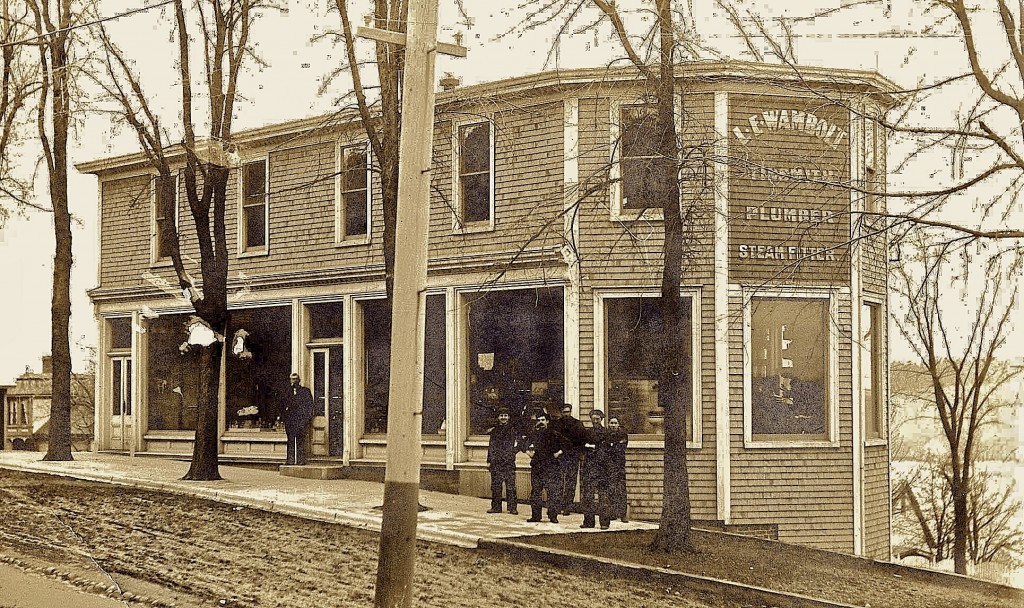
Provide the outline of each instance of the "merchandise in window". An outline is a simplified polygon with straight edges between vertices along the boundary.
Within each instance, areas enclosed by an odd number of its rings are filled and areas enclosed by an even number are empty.
[[[267,166],[266,159],[245,164],[243,168],[243,188],[242,233],[243,241],[242,246],[245,251],[265,248],[267,243]]]
[[[341,175],[342,216],[342,239],[363,238],[368,234],[368,219],[369,189],[367,148],[363,146],[349,146],[342,149],[342,159],[343,167]]]
[[[660,297],[615,297],[604,299],[606,338],[606,392],[607,414],[618,418],[623,430],[631,434],[663,434],[664,410],[658,405],[658,385],[662,359],[661,338],[663,324]],[[692,401],[689,394],[684,405],[688,436],[692,436]],[[691,299],[684,298],[682,304],[683,323],[691,327]],[[692,375],[689,369],[684,371],[688,378]]]
[[[390,382],[390,345],[391,321],[385,300],[370,300],[362,302],[364,330],[365,375],[364,394],[364,433],[369,434],[382,434],[387,432],[387,420]],[[444,295],[427,295],[424,353],[423,407],[421,433],[425,435],[444,434],[446,427],[446,320]]]
[[[185,347],[188,337],[189,314],[163,315],[148,322],[146,335],[148,339],[148,426],[150,430],[195,430],[198,412],[198,383],[200,376],[200,364],[198,351]],[[115,394],[113,415],[130,414],[130,400]],[[122,371],[119,366],[128,364],[115,359],[113,384],[115,391],[120,390]],[[130,392],[130,387],[126,376],[124,392]]]
[[[280,404],[289,387],[289,375],[292,369],[291,354],[291,308],[287,306],[231,310],[228,316],[228,333],[230,344],[226,352],[226,419],[228,428],[273,431],[283,431],[283,424],[280,419]],[[308,385],[308,380],[304,378],[303,383]]]
[[[778,298],[754,298],[752,302],[751,323],[752,342],[751,347],[751,432],[754,440],[827,439],[828,407],[827,401],[829,328],[827,300],[821,299]]]
[[[491,159],[491,129],[489,121],[471,124],[461,125],[458,130],[459,162],[458,184],[461,219],[464,224],[489,221],[491,217],[491,204],[492,200],[491,183],[492,164]]]
[[[470,434],[481,435],[496,423],[498,409],[508,409],[514,427],[524,433],[532,432],[534,415],[546,408],[560,406],[564,396],[563,290],[559,287],[517,290],[501,290],[467,295],[469,326]]]

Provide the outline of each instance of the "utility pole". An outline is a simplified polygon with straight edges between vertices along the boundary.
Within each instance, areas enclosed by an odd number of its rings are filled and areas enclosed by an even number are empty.
[[[411,1],[409,8],[407,34],[359,27],[358,35],[386,42],[405,45],[405,72],[403,78],[396,236],[396,247],[392,321],[387,449],[383,510],[374,605],[383,608],[399,608],[412,606],[421,452],[421,435],[426,275],[433,131],[434,125],[434,65],[436,51],[465,57],[466,52],[461,46],[437,44],[438,0]]]

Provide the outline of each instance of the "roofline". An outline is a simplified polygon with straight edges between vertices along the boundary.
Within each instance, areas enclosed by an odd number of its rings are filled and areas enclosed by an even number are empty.
[[[737,80],[750,79],[765,82],[804,82],[816,87],[858,88],[872,91],[886,105],[894,105],[900,87],[875,71],[782,65],[742,61],[698,61],[676,65],[675,74],[677,79]],[[436,93],[436,105],[444,105],[481,96],[512,95],[540,89],[569,89],[601,83],[635,82],[640,76],[636,66],[609,66],[600,68],[582,68],[546,71],[523,76],[459,87]],[[341,128],[360,119],[356,110],[348,110],[281,122],[236,132],[232,140],[240,145],[304,132],[322,131],[326,125]],[[82,173],[98,174],[109,171],[146,167],[149,161],[143,152],[135,152],[76,163],[75,168]],[[183,154],[182,145],[176,144],[167,150],[169,156]],[[207,143],[207,137],[198,142]]]

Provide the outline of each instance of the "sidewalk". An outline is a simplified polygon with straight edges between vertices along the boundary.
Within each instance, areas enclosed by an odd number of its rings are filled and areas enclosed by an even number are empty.
[[[383,484],[356,480],[314,480],[282,476],[278,472],[224,464],[220,464],[221,481],[203,482],[180,480],[190,467],[187,461],[164,458],[80,452],[74,454],[74,462],[43,462],[41,452],[0,451],[0,469],[52,474],[87,480],[186,495],[257,509],[377,531],[381,528]],[[581,530],[582,514],[559,517],[560,523],[528,523],[529,505],[521,505],[519,515],[486,514],[491,502],[486,499],[420,490],[420,504],[428,508],[418,515],[417,539],[473,548],[482,542],[540,534],[576,532],[601,533],[597,528]],[[654,524],[632,521],[625,524],[615,521],[610,530],[654,529]]]

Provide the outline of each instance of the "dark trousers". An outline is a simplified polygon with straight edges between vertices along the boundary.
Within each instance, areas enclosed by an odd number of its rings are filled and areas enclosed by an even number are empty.
[[[580,469],[580,461],[578,452],[571,450],[565,453],[559,460],[559,464],[561,471],[561,477],[560,484],[562,509],[566,510],[574,503]]]
[[[491,510],[501,511],[503,485],[507,503],[509,513],[516,511],[517,499],[516,474],[514,465],[491,465],[490,469],[491,481]]]
[[[288,439],[286,457],[286,464],[291,465],[305,465],[307,461],[308,433],[307,428],[300,431],[287,431],[287,437]]]
[[[613,519],[625,520],[627,516],[627,495],[625,473],[624,471],[614,471],[608,474],[608,498],[611,510],[610,517]]]
[[[595,517],[599,519],[601,527],[607,527],[612,517],[612,509],[609,496],[608,486],[604,472],[596,468],[591,469],[584,463],[583,467],[581,504],[584,512],[584,526],[591,527],[595,526]]]
[[[547,505],[548,519],[555,519],[561,511],[561,477],[557,466],[553,466],[550,470],[531,469],[531,487],[530,498],[532,519],[537,520],[541,519],[543,506]],[[547,499],[545,503],[544,497],[545,493]]]

